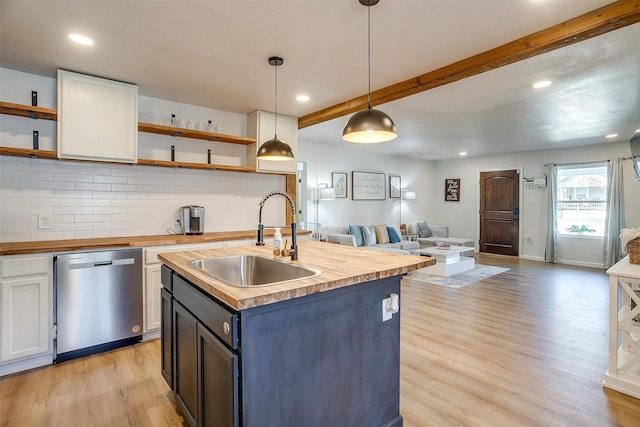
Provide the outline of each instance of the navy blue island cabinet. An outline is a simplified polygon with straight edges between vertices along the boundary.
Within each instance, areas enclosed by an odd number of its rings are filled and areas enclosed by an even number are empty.
[[[393,294],[400,294],[400,276],[394,276],[235,311],[164,265],[162,271],[162,373],[175,394],[177,403],[191,426],[297,427],[402,426],[403,421],[399,412],[400,314],[394,314],[390,320],[382,321],[382,300]]]

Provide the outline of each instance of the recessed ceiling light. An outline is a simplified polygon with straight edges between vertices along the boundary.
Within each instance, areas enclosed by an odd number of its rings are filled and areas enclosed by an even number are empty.
[[[69,34],[69,39],[70,39],[75,42],[83,45],[90,46],[94,44],[93,40],[85,36],[77,34]]]
[[[548,80],[541,80],[543,81],[539,81],[533,84],[533,87],[537,89],[544,88],[550,86],[552,83],[552,81]]]
[[[618,134],[612,133],[614,134],[610,134],[606,135],[606,138],[614,138],[618,136]]]
[[[306,95],[298,95],[296,98],[296,100],[302,102],[306,102],[310,100],[310,97]]]
[[[467,152],[460,152],[459,155],[462,156],[466,156],[467,154]]]

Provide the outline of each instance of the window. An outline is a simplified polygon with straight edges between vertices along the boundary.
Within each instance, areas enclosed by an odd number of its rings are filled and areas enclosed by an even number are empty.
[[[563,166],[558,164],[557,173],[557,232],[561,235],[582,235],[603,237],[605,228],[607,188],[607,162],[577,165],[575,164]]]

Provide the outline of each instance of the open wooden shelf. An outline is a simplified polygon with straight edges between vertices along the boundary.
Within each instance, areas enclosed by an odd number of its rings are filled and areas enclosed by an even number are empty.
[[[138,131],[148,133],[226,143],[245,145],[249,145],[256,142],[255,138],[244,137],[179,128],[142,122],[138,122]],[[249,173],[256,172],[255,167],[217,164],[208,164],[185,162],[176,162],[159,160],[139,159],[136,164],[152,166],[208,170],[218,170]],[[39,119],[57,121],[57,111],[53,109],[4,102],[0,102],[0,114],[11,115]],[[52,151],[27,149],[7,147],[0,147],[0,155],[49,159],[57,159],[57,151]]]
[[[57,154],[55,151],[41,150],[27,149],[7,147],[0,147],[0,155],[14,156],[21,157],[41,158],[46,159],[57,159]]]
[[[156,166],[178,168],[198,169],[207,170],[216,170],[251,173],[256,171],[255,167],[239,166],[216,164],[209,164],[185,162],[167,161],[158,160],[140,159],[139,157],[137,164],[141,165]]]
[[[139,122],[138,125],[138,130],[142,132],[179,137],[197,139],[211,141],[244,145],[249,145],[256,142],[256,138],[242,137],[229,135],[202,131],[168,126]]]
[[[25,117],[29,117],[33,119],[39,119],[57,121],[57,111],[54,109],[39,107],[4,102],[0,102],[0,114],[4,114]]]

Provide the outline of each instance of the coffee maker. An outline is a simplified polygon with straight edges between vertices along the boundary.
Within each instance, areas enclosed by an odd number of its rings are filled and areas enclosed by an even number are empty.
[[[181,223],[184,235],[201,235],[204,231],[205,208],[201,206],[191,205],[181,207]]]

